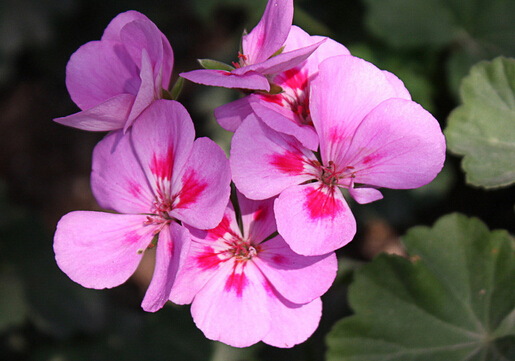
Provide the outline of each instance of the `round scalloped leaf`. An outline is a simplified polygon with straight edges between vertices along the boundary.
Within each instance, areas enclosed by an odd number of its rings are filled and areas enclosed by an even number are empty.
[[[446,136],[448,149],[453,152],[464,156],[462,164],[463,168],[466,173],[466,181],[471,184],[488,188],[508,185],[515,182],[515,59],[510,59],[499,57],[490,62],[484,61],[479,63],[472,68],[469,75],[462,80],[461,91],[462,105],[457,108],[450,114],[447,127],[444,132]]]
[[[338,321],[326,339],[328,346],[327,361],[432,361],[436,360],[471,361],[477,360],[506,361],[515,359],[515,257],[512,239],[506,231],[490,231],[480,220],[457,214],[451,214],[440,219],[433,228],[423,227],[412,228],[403,239],[410,259],[387,255],[381,255],[357,271],[354,282],[349,289],[349,301],[356,314]]]

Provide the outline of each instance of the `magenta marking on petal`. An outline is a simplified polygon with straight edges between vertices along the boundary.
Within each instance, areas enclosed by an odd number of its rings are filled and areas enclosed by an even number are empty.
[[[208,246],[204,248],[204,252],[200,254],[196,257],[197,264],[204,270],[215,268],[217,268],[222,261],[214,251],[213,248]]]
[[[267,216],[269,207],[262,206],[258,208],[254,214],[253,217],[255,221],[259,221],[265,219]]]
[[[217,70],[215,71],[222,75],[227,76],[229,76],[234,75],[230,72],[221,70]]]
[[[328,137],[331,143],[339,143],[343,141],[343,136],[338,128],[331,128],[328,133]]]
[[[230,221],[226,214],[223,218],[222,220],[218,226],[212,229],[207,231],[207,238],[212,240],[216,240],[224,238],[225,234],[231,232],[230,227]]]
[[[207,187],[207,184],[199,181],[196,175],[195,171],[191,170],[183,176],[182,181],[183,186],[179,194],[179,201],[176,206],[178,208],[183,208],[196,202],[199,197],[202,193]]]
[[[376,155],[372,154],[370,155],[368,155],[363,158],[363,161],[362,159],[363,164],[367,164],[374,160],[376,160],[378,157]]]
[[[136,198],[139,198],[141,195],[141,187],[139,184],[129,181],[129,193]]]
[[[229,277],[226,282],[224,290],[228,292],[232,291],[233,289],[236,293],[237,297],[242,297],[243,291],[246,286],[248,286],[249,282],[247,277],[246,276],[243,271],[244,267],[241,273],[235,273],[235,269]]]
[[[284,154],[274,154],[271,159],[270,164],[282,172],[291,175],[299,175],[303,173],[304,169],[304,160],[301,155],[288,151]]]
[[[125,242],[132,244],[137,242],[141,239],[141,235],[137,232],[136,231],[132,231],[132,232],[126,234]]]
[[[276,104],[280,106],[285,106],[284,98],[282,94],[281,93],[279,94],[257,94],[257,96],[261,99],[270,103],[272,103]]]
[[[171,239],[168,243],[168,248],[169,256],[172,256],[174,251],[174,243]]]
[[[272,257],[272,261],[277,264],[283,264],[288,260],[285,257],[279,254],[277,254]]]
[[[150,166],[151,171],[157,178],[162,179],[166,179],[170,180],[171,178],[174,161],[173,147],[171,145],[167,153],[163,158],[159,158],[157,154],[153,155]]]
[[[309,216],[313,219],[319,219],[329,217],[334,218],[336,214],[343,210],[343,206],[341,203],[337,202],[334,196],[335,187],[320,187],[316,189],[310,188],[306,189],[306,200],[304,204],[304,208],[309,212]],[[323,191],[327,191],[327,193]]]
[[[299,67],[295,67],[284,72],[278,76],[284,80],[280,84],[282,87],[287,86],[293,90],[299,90],[303,91],[307,88],[307,84],[308,80],[307,76]]]

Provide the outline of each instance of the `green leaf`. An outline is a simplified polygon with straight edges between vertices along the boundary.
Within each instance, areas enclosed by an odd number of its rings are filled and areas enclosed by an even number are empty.
[[[408,231],[404,241],[410,260],[398,256],[380,255],[372,262],[360,268],[355,275],[355,281],[349,288],[349,301],[356,314],[338,321],[326,339],[328,346],[327,361],[380,361],[489,360],[512,360],[515,353],[515,260],[513,241],[507,232],[502,230],[491,231],[479,220],[456,213],[440,218],[433,227],[415,227]]]
[[[466,181],[471,184],[488,188],[508,185],[515,182],[515,59],[509,59],[500,57],[490,62],[481,62],[472,68],[470,74],[462,81],[461,90],[462,105],[457,108],[450,114],[447,127],[444,132],[447,138],[448,149],[453,152],[464,156],[462,166],[466,173]]]
[[[235,69],[235,68],[225,63],[216,60],[208,59],[198,59],[198,61],[203,68],[206,69],[218,70],[222,70],[230,72]]]

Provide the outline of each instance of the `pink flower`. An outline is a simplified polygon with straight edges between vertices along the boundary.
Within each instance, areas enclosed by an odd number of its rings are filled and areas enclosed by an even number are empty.
[[[231,70],[211,69],[202,69],[179,74],[184,78],[193,82],[211,86],[268,91],[270,90],[269,77],[291,68],[305,60],[320,44],[320,42],[289,52],[281,52],[284,43],[289,33],[293,17],[293,0],[269,0],[262,19],[250,33],[243,36],[242,41],[242,52],[238,56],[239,60]]]
[[[172,291],[171,301],[181,304],[192,303],[191,310],[195,323],[209,339],[218,340],[234,347],[245,347],[261,341],[277,347],[291,347],[306,340],[317,328],[321,315],[321,295],[327,291],[336,276],[337,261],[334,253],[318,256],[306,257],[294,253],[277,233],[273,212],[273,199],[261,201],[250,201],[238,193],[242,230],[238,226],[238,220],[232,204],[228,205],[222,221],[218,227],[208,231],[201,231],[188,226],[192,237],[192,243],[186,260]]]
[[[276,132],[251,114],[234,133],[230,160],[234,181],[238,189],[250,199],[265,199],[279,194],[274,205],[278,230],[293,251],[305,255],[325,254],[343,246],[353,239],[356,229],[355,220],[339,188],[347,188],[351,196],[359,203],[368,203],[383,198],[378,188],[406,189],[419,187],[430,182],[442,168],[445,158],[445,140],[437,120],[419,105],[410,99],[401,82],[391,74],[383,72],[364,60],[351,56],[339,56],[326,59],[320,64],[318,77],[311,84],[310,104],[311,118],[320,140],[319,157],[292,136]]]
[[[125,135],[121,130],[109,133],[94,149],[91,180],[93,192],[100,206],[119,213],[79,211],[69,213],[59,221],[54,239],[54,249],[59,267],[74,281],[88,288],[110,288],[125,282],[136,269],[146,249],[156,247],[156,264],[152,279],[142,304],[143,309],[153,312],[161,308],[168,299],[178,269],[189,246],[189,235],[187,229],[178,222],[188,223],[202,229],[208,229],[216,226],[222,218],[230,191],[230,175],[227,158],[221,149],[209,139],[201,138],[194,141],[194,130],[192,121],[184,107],[175,101],[158,100],[144,111],[139,119]]]
[[[287,134],[293,135],[307,147],[313,150],[318,149],[318,137],[312,123],[309,106],[310,84],[317,76],[319,63],[329,57],[340,55],[350,55],[349,51],[342,45],[331,39],[318,36],[311,36],[297,26],[292,26],[284,45],[284,52],[294,51],[324,41],[306,60],[292,68],[275,75],[270,80],[276,87],[280,87],[281,91],[273,94],[258,92],[221,106],[215,109],[215,115],[222,128],[234,132],[246,116],[253,112],[263,121],[274,130]]]
[[[121,129],[127,130],[138,116],[155,100],[163,98],[164,89],[168,89],[173,65],[173,52],[168,40],[147,17],[135,11],[129,11],[116,16],[106,28],[100,41],[92,41],[82,45],[71,57],[66,68],[66,84],[72,99],[82,111],[66,117],[54,119],[56,122],[69,126],[91,131],[105,131]]]

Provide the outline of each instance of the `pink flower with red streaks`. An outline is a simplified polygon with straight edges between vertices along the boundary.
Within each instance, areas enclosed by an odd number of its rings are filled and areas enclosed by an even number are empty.
[[[276,132],[253,115],[249,116],[234,134],[230,160],[234,181],[238,189],[250,199],[265,199],[278,195],[274,205],[278,230],[294,252],[306,255],[324,254],[344,246],[353,238],[356,230],[355,220],[339,188],[347,188],[351,196],[359,203],[368,203],[383,198],[378,188],[409,189],[430,183],[442,168],[445,158],[445,140],[437,120],[419,105],[412,101],[399,80],[390,73],[383,72],[364,60],[348,55],[327,58],[320,64],[318,76],[311,84],[310,104],[311,118],[320,140],[319,156],[292,136]]]
[[[135,120],[153,101],[163,98],[169,86],[174,61],[172,49],[167,39],[147,17],[137,11],[128,11],[115,17],[106,28],[100,41],[92,41],[83,45],[71,56],[66,69],[66,84],[71,97],[81,111],[66,117],[54,119],[58,123],[73,127],[91,131],[107,131],[121,129],[127,130]]]
[[[255,90],[270,91],[269,78],[276,74],[291,68],[302,62],[318,47],[320,43],[313,44],[288,52],[282,52],[282,48],[291,28],[293,16],[293,0],[269,0],[262,18],[253,30],[242,37],[242,52],[238,56],[238,62],[233,63],[234,67],[224,65],[225,69],[202,69],[179,74],[184,78],[193,82],[211,86]]]
[[[94,148],[91,181],[93,192],[100,206],[119,213],[80,211],[70,212],[59,221],[54,238],[54,249],[59,267],[74,281],[88,288],[110,288],[125,282],[136,269],[146,249],[156,247],[156,264],[152,279],[142,304],[143,309],[153,312],[161,308],[168,299],[173,282],[189,246],[189,232],[180,222],[190,224],[201,229],[214,228],[221,220],[229,197],[230,172],[227,158],[218,145],[206,138],[194,139],[195,135],[192,121],[184,107],[175,101],[157,100],[141,114],[139,119],[125,135],[122,130],[110,133]]]
[[[334,252],[318,256],[302,256],[294,253],[277,233],[273,210],[273,199],[261,201],[250,201],[238,193],[238,200],[242,226],[240,230],[236,213],[231,203],[227,206],[222,222],[213,230],[203,231],[188,226],[193,239],[187,258],[171,293],[171,301],[180,304],[192,303],[191,310],[195,323],[204,333],[207,338],[220,341],[235,347],[245,347],[261,341],[277,347],[291,347],[306,340],[317,328],[321,315],[321,295],[327,291],[336,276],[337,262]]]
[[[307,147],[315,151],[318,146],[318,138],[311,119],[309,103],[310,84],[317,75],[320,62],[329,57],[340,55],[350,55],[349,51],[342,45],[331,39],[318,36],[311,36],[297,26],[292,26],[284,47],[285,52],[293,51],[324,41],[307,59],[294,67],[273,76],[270,80],[280,90],[273,94],[261,92],[256,92],[232,102],[221,106],[215,109],[215,115],[217,120],[224,129],[234,132],[244,119],[253,112],[263,121],[274,130],[287,134],[293,135]]]

